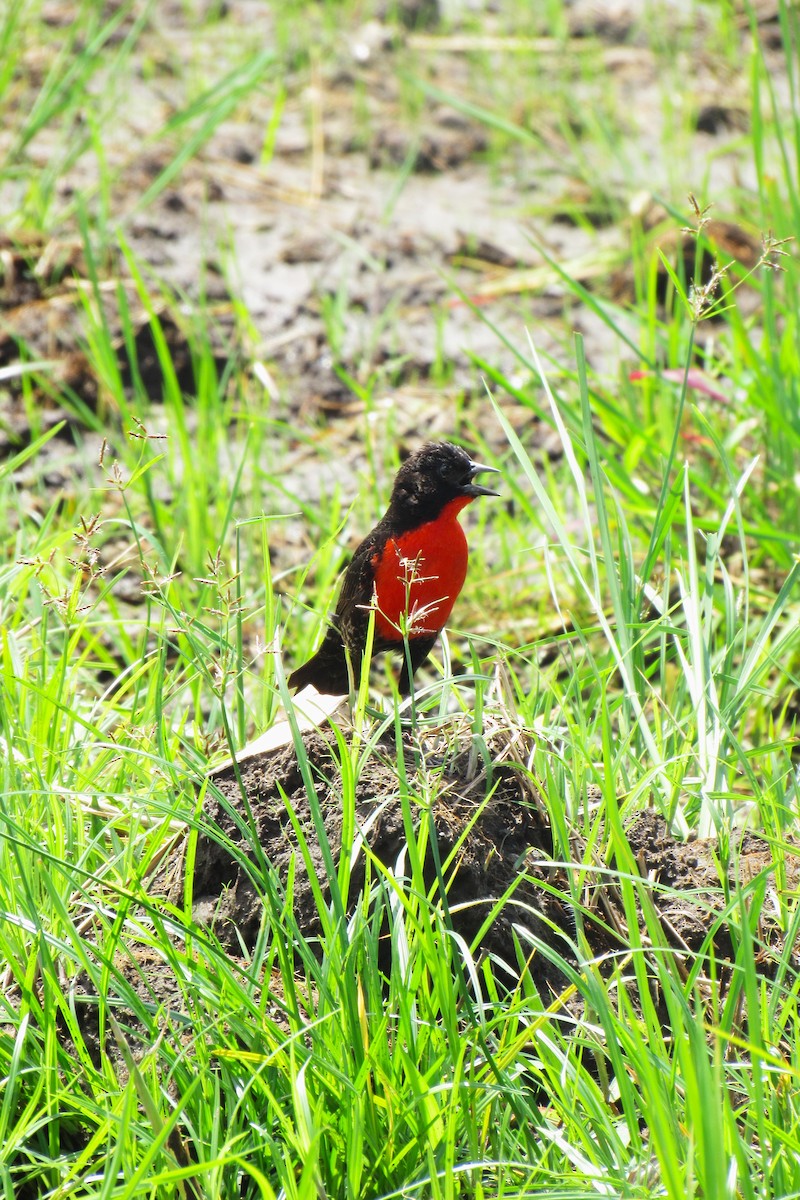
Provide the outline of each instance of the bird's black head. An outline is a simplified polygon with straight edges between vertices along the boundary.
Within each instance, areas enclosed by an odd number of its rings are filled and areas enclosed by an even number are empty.
[[[435,519],[447,504],[458,499],[470,500],[479,496],[498,496],[496,492],[474,481],[480,473],[497,470],[473,461],[464,449],[449,443],[427,443],[407,459],[396,476],[391,499],[389,513],[404,524],[414,524]]]

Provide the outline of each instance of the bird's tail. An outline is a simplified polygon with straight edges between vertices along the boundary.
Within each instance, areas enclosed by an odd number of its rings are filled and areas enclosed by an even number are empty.
[[[350,681],[345,647],[341,635],[337,629],[330,627],[319,649],[314,656],[290,675],[288,681],[289,688],[301,688],[311,684],[321,693],[327,695],[349,694],[350,688]],[[355,671],[358,665],[353,663]]]

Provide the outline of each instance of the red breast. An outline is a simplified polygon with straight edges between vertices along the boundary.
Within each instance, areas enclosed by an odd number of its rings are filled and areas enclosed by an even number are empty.
[[[376,633],[388,641],[401,641],[407,615],[408,637],[430,636],[439,632],[447,621],[465,580],[468,561],[468,548],[466,538],[457,518],[459,513],[470,501],[471,497],[460,497],[449,502],[437,518],[395,538],[389,538],[381,552],[372,558],[377,596]]]

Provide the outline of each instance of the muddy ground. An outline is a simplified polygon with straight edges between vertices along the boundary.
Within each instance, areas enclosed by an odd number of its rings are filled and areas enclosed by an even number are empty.
[[[157,182],[182,145],[179,138],[147,140],[182,104],[180,69],[197,34],[182,4],[157,5],[140,44],[144,70],[118,108],[106,154],[114,180],[110,204],[138,261],[169,286],[214,312],[219,368],[231,362],[250,377],[257,362],[264,406],[304,435],[281,466],[301,494],[313,495],[321,480],[309,437],[337,447],[338,466],[326,455],[324,481],[340,483],[347,499],[363,461],[363,403],[341,377],[339,367],[372,395],[373,423],[406,447],[429,435],[453,435],[464,412],[494,442],[501,437],[485,400],[482,362],[520,385],[529,374],[496,329],[524,353],[529,329],[539,350],[571,366],[570,333],[582,332],[592,367],[612,380],[627,349],[564,284],[547,255],[600,295],[625,303],[633,296],[628,251],[636,225],[676,251],[680,226],[650,197],[671,192],[676,165],[664,158],[664,88],[641,4],[580,0],[568,8],[571,37],[562,43],[530,31],[533,59],[484,49],[503,26],[492,3],[409,3],[363,5],[353,28],[344,28],[324,61],[287,72],[285,105],[267,162],[263,151],[276,91],[268,82],[163,187]],[[55,363],[51,395],[40,394],[44,427],[66,417],[66,430],[23,475],[32,481],[45,473],[63,490],[84,473],[94,443],[77,452],[71,431],[81,419],[58,405],[58,388],[69,387],[80,402],[114,417],[82,351],[86,330],[80,295],[92,289],[73,216],[53,239],[22,231],[0,235],[0,367],[16,361],[21,338],[29,355]],[[710,197],[753,185],[753,164],[735,151],[749,120],[743,83],[707,51],[711,21],[699,8],[670,5],[670,22],[683,46],[678,64],[685,82],[673,120],[690,131],[681,144],[682,195],[704,187]],[[132,372],[112,280],[123,280],[136,329],[137,366],[153,402],[161,400],[163,382],[147,320],[112,237],[97,265],[105,320],[118,335],[119,367],[127,384]],[[273,7],[258,0],[229,0],[202,35],[220,70],[232,45],[268,49],[277,35]],[[525,72],[516,119],[528,132],[498,149],[484,123],[442,96],[480,102],[480,71]],[[623,147],[607,154],[591,140],[581,143],[580,112],[598,104],[597,86],[575,69],[589,44],[601,65],[609,105],[624,112]],[[162,313],[181,388],[190,396],[195,385],[185,304]],[[31,424],[13,381],[0,394],[0,455],[24,444]],[[86,155],[58,183],[64,205],[97,169]],[[575,78],[569,131],[559,103],[547,101],[563,75]],[[743,231],[728,250],[749,266],[759,249],[757,231]],[[765,47],[780,41],[774,5],[762,3],[759,35]],[[525,408],[518,413],[529,443],[548,453],[548,435]],[[43,134],[28,151],[45,166],[52,147]],[[69,24],[69,5],[53,1],[52,24]],[[235,320],[234,301],[244,303],[250,323],[246,336]],[[413,75],[415,115],[410,115],[404,71]],[[43,69],[32,50],[31,84]],[[141,209],[141,200],[154,184],[161,190]],[[751,37],[741,17],[742,45]],[[529,71],[542,83],[531,90]]]
[[[412,128],[403,107],[398,68],[410,50],[428,87],[456,95],[469,92],[471,42],[459,41],[458,14],[442,28],[437,6],[407,4],[394,21],[366,4],[359,25],[343,30],[331,58],[288,79],[286,104],[268,164],[262,158],[272,99],[265,94],[222,126],[143,211],[137,203],[175,153],[175,144],[148,146],[146,136],[176,104],[170,58],[181,59],[189,32],[183,5],[158,5],[143,43],[158,83],[143,70],[110,153],[116,176],[113,199],[136,257],[189,299],[215,307],[217,365],[252,373],[255,363],[272,416],[294,423],[299,438],[280,468],[292,474],[298,493],[313,496],[321,481],[309,438],[339,447],[338,479],[348,501],[361,464],[364,405],[335,369],[339,366],[373,395],[375,420],[404,444],[457,431],[459,411],[496,440],[477,359],[491,363],[514,381],[528,375],[491,326],[511,331],[518,346],[532,328],[539,349],[567,361],[570,330],[582,331],[593,367],[612,379],[624,349],[548,265],[543,250],[596,292],[623,302],[632,295],[627,253],[635,221],[677,246],[681,238],[655,205],[636,196],[669,186],[675,167],[660,160],[663,108],[656,60],[640,36],[641,6],[576,2],[570,9],[571,40],[541,50],[542,96],[531,137],[489,154],[490,135],[480,120],[431,92],[419,92],[419,120]],[[491,902],[520,879],[513,896],[479,947],[515,974],[514,923],[567,953],[576,918],[565,898],[567,865],[552,865],[550,828],[523,770],[505,759],[489,772],[470,776],[466,751],[447,762],[434,820],[443,859],[489,795],[462,849],[449,897],[454,924],[473,938]],[[56,362],[53,389],[35,394],[41,428],[65,418],[65,429],[20,474],[20,486],[68,496],[96,448],[81,427],[80,407],[60,405],[58,389],[67,387],[87,410],[104,414],[111,442],[120,433],[82,348],[86,331],[80,293],[90,288],[88,266],[72,222],[53,239],[18,233],[0,235],[0,367],[17,361],[21,339],[30,355]],[[667,943],[687,965],[709,937],[722,960],[733,956],[735,939],[722,913],[725,889],[711,844],[677,845],[654,813],[644,813],[628,831],[643,879],[652,884]],[[695,27],[687,45],[685,192],[705,184],[709,193],[752,183],[752,167],[730,151],[749,119],[740,80],[719,69],[707,52],[704,12],[690,6]],[[602,195],[587,189],[565,133],[545,103],[549,76],[582,52],[587,38],[595,40],[613,91],[627,107],[632,154],[611,160]],[[228,808],[243,809],[239,783],[229,775],[218,782],[227,806],[209,791],[205,815],[212,831],[200,837],[194,871],[195,914],[235,950],[253,945],[261,903],[242,866],[223,850],[217,831],[241,839]],[[287,865],[295,844],[280,788],[310,830],[308,804],[291,748],[246,765],[241,775],[265,855],[279,869]],[[376,758],[359,783],[358,816],[376,858],[393,869],[404,837],[390,754]],[[134,314],[138,368],[155,405],[164,386],[148,324],[117,251],[110,250],[100,265],[102,306],[117,339],[122,379],[133,379],[114,290],[104,283],[121,276]],[[607,956],[626,946],[625,917],[613,884],[586,885],[593,953]],[[229,38],[270,44],[270,6],[254,0],[228,0],[213,35],[213,52],[224,59]],[[307,748],[318,775],[326,832],[337,851],[342,799],[325,739],[313,738]],[[30,414],[12,380],[0,395],[0,456],[8,457],[32,437]],[[165,305],[162,315],[182,390],[191,395],[195,385],[188,328],[180,305]],[[748,834],[734,849],[728,880],[749,881],[771,865],[767,844]],[[318,933],[314,899],[298,859],[295,914],[308,937]],[[176,991],[154,962],[137,984],[161,1000]],[[537,959],[544,994],[560,992],[564,982],[540,954]],[[763,4],[759,35],[768,47],[778,36],[773,7]],[[92,167],[80,161],[59,183],[65,200]],[[525,410],[526,438],[547,455],[548,437]],[[249,316],[248,336],[237,326],[232,298],[243,301]],[[154,896],[182,884],[180,857],[172,881],[156,878]],[[744,230],[738,255],[747,263],[759,246]],[[53,20],[68,20],[68,6],[53,4]],[[765,960],[779,948],[762,932]],[[345,320],[336,325],[336,299],[345,299]],[[485,35],[494,29],[491,4],[486,6]],[[44,138],[30,152],[47,156]]]

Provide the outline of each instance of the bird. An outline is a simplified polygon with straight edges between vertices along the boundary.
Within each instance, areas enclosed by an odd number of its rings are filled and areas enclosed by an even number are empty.
[[[318,651],[288,677],[289,688],[303,688],[311,683],[323,695],[347,694],[360,679],[371,613],[375,611],[372,654],[391,649],[403,653],[404,660],[398,683],[399,694],[409,694],[415,673],[428,657],[464,584],[468,562],[468,544],[458,516],[477,496],[495,497],[499,493],[475,481],[478,475],[498,469],[475,462],[463,448],[448,442],[428,442],[407,458],[396,475],[387,512],[357,548],[345,572],[336,609]]]

